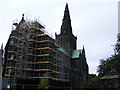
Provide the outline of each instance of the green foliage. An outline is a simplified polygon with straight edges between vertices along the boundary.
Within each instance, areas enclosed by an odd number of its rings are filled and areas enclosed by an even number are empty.
[[[47,90],[48,89],[49,81],[47,77],[49,76],[49,73],[47,72],[43,74],[43,77],[45,78],[41,78],[38,86],[38,90]]]
[[[103,59],[100,60],[100,65],[98,66],[98,70],[97,71],[100,76],[109,75],[116,74],[120,74],[120,55],[115,55],[105,60]]]

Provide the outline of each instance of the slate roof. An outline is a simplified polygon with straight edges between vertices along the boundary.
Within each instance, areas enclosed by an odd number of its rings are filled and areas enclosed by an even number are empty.
[[[107,76],[104,76],[100,79],[118,79],[119,77],[119,75],[111,75]]]

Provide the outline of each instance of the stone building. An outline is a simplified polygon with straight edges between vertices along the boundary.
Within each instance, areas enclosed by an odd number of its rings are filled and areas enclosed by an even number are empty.
[[[71,22],[68,5],[67,3],[66,5],[63,20],[61,27],[61,32],[59,35],[55,34],[56,38],[57,39],[54,39],[47,34],[44,25],[43,25],[37,21],[26,21],[24,18],[24,13],[20,22],[13,23],[13,25],[17,27],[16,28],[12,30],[5,48],[4,62],[3,73],[3,77],[8,79],[8,84],[12,90],[23,90],[21,89],[28,90],[34,90],[40,86],[41,87],[42,87],[41,83],[43,83],[40,81],[47,80],[47,85],[43,88],[52,88],[58,89],[58,88],[62,89],[79,88],[85,88],[85,85],[87,80],[88,70],[88,66],[86,60],[85,51],[84,47],[80,50],[76,50],[76,45],[77,37],[73,36]]]
[[[76,88],[85,88],[88,78],[88,66],[86,60],[84,46],[83,49],[79,50],[74,50],[72,55],[71,64],[71,86],[73,89]]]
[[[120,76],[118,75],[107,75],[109,76],[104,76],[101,78],[101,82],[102,82],[101,88],[120,88]]]
[[[57,45],[56,44],[54,39],[53,39],[47,34],[45,32],[44,26],[42,25],[37,21],[25,21],[24,16],[23,14],[22,20],[18,23],[13,23],[16,27],[14,31],[13,29],[8,40],[7,44],[5,48],[5,57],[4,62],[3,77],[5,77],[8,79],[11,89],[22,89],[24,86],[24,89],[35,89],[42,79],[48,79],[48,85],[45,87],[50,88],[68,88],[69,87],[70,77],[69,78],[70,72],[70,60],[68,55],[62,49],[62,48]],[[43,76],[46,74],[47,74],[47,76]],[[65,58],[61,58],[61,56],[63,57]]]
[[[70,74],[71,81],[70,84],[71,82],[71,86],[74,90],[74,88],[85,88],[86,82],[87,82],[88,74],[88,65],[86,61],[85,50],[83,46],[83,49],[77,50],[76,51],[77,43],[76,45],[77,39],[78,38],[74,36],[72,30],[70,15],[68,5],[67,3],[66,5],[63,18],[61,27],[61,31],[59,35],[56,34],[56,40],[59,45],[63,48],[64,48],[64,49],[70,58],[70,62],[71,74],[70,72],[71,76]]]

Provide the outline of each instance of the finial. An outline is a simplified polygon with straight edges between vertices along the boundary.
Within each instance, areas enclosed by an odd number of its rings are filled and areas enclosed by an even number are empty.
[[[83,48],[84,50],[84,46],[83,44]]]
[[[23,23],[24,22],[25,22],[24,18],[24,14],[22,14],[22,18],[19,24],[19,25]]]
[[[83,53],[85,53],[84,44],[83,46]]]
[[[68,2],[66,2],[66,5],[68,5]]]
[[[24,14],[22,14],[22,17],[24,17]]]
[[[68,2],[67,4],[66,2],[65,11],[69,11],[68,6]]]
[[[24,14],[22,14],[22,18],[24,21]]]
[[[84,50],[84,46],[83,44],[83,48]]]

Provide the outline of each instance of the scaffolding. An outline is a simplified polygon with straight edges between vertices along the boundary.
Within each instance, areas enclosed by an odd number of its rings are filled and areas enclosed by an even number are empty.
[[[5,53],[5,58],[4,77],[7,77],[11,86],[12,89],[16,89],[16,87],[20,79],[38,80],[42,78],[47,78],[49,79],[69,82],[70,80],[70,76],[69,78],[70,72],[70,63],[68,63],[70,59],[70,57],[66,54],[65,53],[60,51],[58,48],[62,48],[57,45],[56,44],[55,40],[45,33],[44,26],[42,26],[39,22],[35,21],[27,22],[22,18],[23,19],[19,22],[21,23],[14,23],[12,24],[16,26],[16,30],[12,30],[12,32],[7,43]],[[43,76],[47,71],[48,75],[49,76],[45,77]]]

